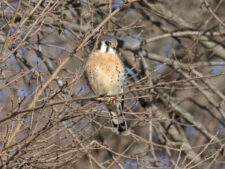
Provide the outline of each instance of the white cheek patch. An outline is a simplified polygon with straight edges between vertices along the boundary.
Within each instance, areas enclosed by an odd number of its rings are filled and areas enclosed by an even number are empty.
[[[107,53],[105,52],[114,53],[116,54],[116,52],[112,47],[108,46],[107,45],[104,41],[101,42],[100,51],[102,53]],[[108,50],[108,51],[107,52],[107,50]]]
[[[101,42],[100,52],[103,53],[105,53],[107,49],[107,44],[106,46],[105,42]]]
[[[107,52],[114,53],[115,53],[115,50],[113,48],[109,47],[109,51]]]

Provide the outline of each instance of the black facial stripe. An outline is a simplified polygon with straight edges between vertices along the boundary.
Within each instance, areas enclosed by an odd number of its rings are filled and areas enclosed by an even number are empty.
[[[107,44],[106,52],[110,51],[109,50],[109,46],[110,47],[107,43],[106,46]]]
[[[106,52],[108,52],[109,51],[110,43],[109,41],[105,41],[106,47],[107,45]]]
[[[102,49],[101,48],[101,42],[99,42],[98,45],[98,50]]]
[[[110,42],[109,41],[105,41],[105,44],[108,46],[110,46]]]

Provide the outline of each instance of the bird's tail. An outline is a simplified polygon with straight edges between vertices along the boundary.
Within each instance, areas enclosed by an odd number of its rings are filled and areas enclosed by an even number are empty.
[[[114,108],[110,110],[110,114],[112,119],[112,125],[114,129],[114,132],[117,134],[125,135],[129,135],[130,133],[127,126],[127,121],[126,123],[125,117],[123,113],[123,107],[121,103],[122,102],[117,101],[114,106],[111,107],[115,107]]]

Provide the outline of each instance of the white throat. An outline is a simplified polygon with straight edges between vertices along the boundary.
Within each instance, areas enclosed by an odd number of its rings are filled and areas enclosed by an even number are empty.
[[[103,41],[101,42],[100,51],[102,53],[106,53],[106,52],[112,53],[116,53],[116,52],[112,47],[105,45],[107,44]],[[108,50],[109,51],[107,51],[107,50]]]

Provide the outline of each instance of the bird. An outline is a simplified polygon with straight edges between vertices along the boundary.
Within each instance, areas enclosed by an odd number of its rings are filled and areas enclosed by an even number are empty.
[[[118,55],[116,50],[118,42],[115,38],[105,35],[101,35],[99,39],[100,39],[97,49],[92,51],[87,60],[85,70],[89,85],[94,93],[98,96],[113,95],[117,95],[123,93],[125,89],[126,81],[125,67],[122,61]],[[124,116],[123,109],[124,105],[123,96],[118,96],[116,99],[109,101],[106,105],[109,111],[111,119],[112,126],[113,128],[113,132],[119,135],[129,135],[130,133],[128,129],[127,123]]]

